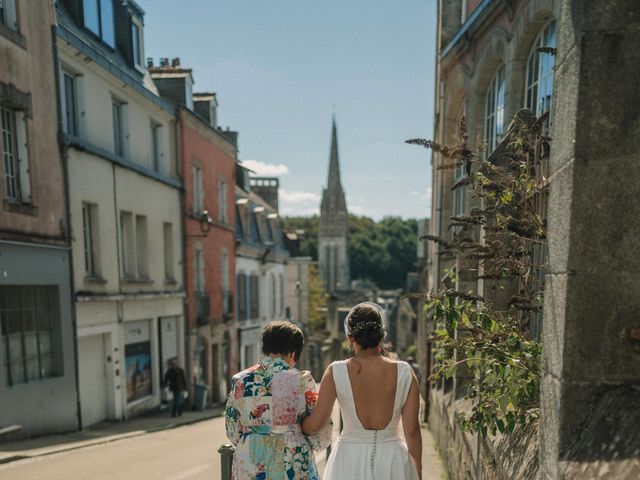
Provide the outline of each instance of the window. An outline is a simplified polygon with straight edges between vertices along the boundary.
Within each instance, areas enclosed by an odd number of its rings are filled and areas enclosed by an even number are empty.
[[[148,240],[147,217],[143,215],[136,215],[136,233],[135,231],[136,240],[137,277],[141,279],[149,279],[148,258]]]
[[[546,53],[538,52],[538,48],[543,47],[556,48],[556,23],[553,21],[545,27],[536,39],[534,43],[527,62],[525,98],[525,107],[531,109],[536,116],[540,116],[544,113],[551,110],[552,100],[554,56]]]
[[[112,100],[112,115],[113,131],[114,153],[119,156],[124,156],[124,143],[123,120],[123,104],[117,101]]]
[[[501,66],[492,79],[487,92],[485,114],[485,136],[486,152],[487,156],[493,151],[500,141],[504,133],[504,118],[505,96],[504,66]]]
[[[259,282],[259,277],[253,272],[250,277],[251,297],[251,314],[250,318],[260,318],[260,306],[259,297],[260,293]]]
[[[276,303],[277,299],[276,290],[276,283],[275,276],[272,272],[269,277],[270,279],[269,289],[270,291],[270,314],[273,319],[276,315]]]
[[[454,190],[454,216],[460,216],[464,215],[465,209],[465,187],[459,187]],[[465,177],[465,168],[463,164],[455,168],[455,176],[454,183]]]
[[[5,197],[16,202],[30,203],[31,199],[29,174],[28,157],[26,127],[26,119],[24,111],[11,109],[4,107],[0,107],[0,111],[2,134],[2,151],[4,167],[5,187]]]
[[[173,235],[173,228],[172,223],[164,222],[163,225],[163,234],[164,256],[164,261],[165,279],[170,280],[174,280],[174,258]]]
[[[57,286],[0,286],[0,317],[3,349],[5,353],[4,363],[7,381],[9,386],[47,378],[62,374],[58,345],[60,340],[58,334],[60,319],[59,293]]]
[[[77,108],[77,100],[76,77],[70,73],[64,72],[63,76],[64,92],[64,116],[66,133],[76,136],[78,135]]]
[[[132,54],[134,66],[144,68],[143,63],[144,56],[143,43],[142,30],[142,26],[134,20],[132,20]]]
[[[97,205],[88,203],[82,203],[82,210],[83,231],[84,247],[85,275],[90,277],[99,275],[98,257],[97,253],[98,249],[98,242],[99,238],[97,216]]]
[[[15,0],[0,0],[0,24],[4,25],[12,30],[17,30],[17,21]]]
[[[121,251],[123,274],[124,278],[134,278],[136,265],[133,217],[132,213],[128,212],[121,212],[120,215],[121,243]]]
[[[161,125],[152,122],[150,128],[150,145],[151,163],[153,170],[157,172],[160,171],[161,149],[160,150],[161,129]]]
[[[223,252],[221,258],[221,283],[223,291],[226,293],[229,291],[229,269],[228,254],[225,252]]]
[[[223,223],[227,223],[227,186],[225,181],[219,179],[218,184],[218,192],[219,220]]]
[[[198,248],[195,253],[195,290],[198,294],[204,292],[205,287],[204,266],[204,259],[203,250]]]
[[[194,165],[193,170],[193,180],[194,184],[193,188],[194,194],[194,208],[194,214],[199,215],[203,212],[204,208],[203,188],[202,181],[202,172],[200,168]]]
[[[237,301],[237,314],[238,320],[247,320],[247,304],[248,300],[247,289],[247,278],[246,274],[241,272],[237,274],[236,279]]]
[[[83,0],[83,10],[84,26],[98,37],[110,47],[115,48],[114,13],[112,0]]]

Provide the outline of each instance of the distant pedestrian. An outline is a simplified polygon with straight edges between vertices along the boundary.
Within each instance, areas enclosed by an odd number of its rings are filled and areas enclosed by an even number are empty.
[[[172,417],[181,416],[184,408],[184,399],[187,387],[186,382],[186,378],[184,370],[178,366],[176,359],[171,359],[169,363],[169,368],[165,374],[164,379],[164,385],[168,386],[173,395],[172,412]]]

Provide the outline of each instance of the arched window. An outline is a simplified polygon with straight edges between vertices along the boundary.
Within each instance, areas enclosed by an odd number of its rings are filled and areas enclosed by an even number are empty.
[[[485,116],[485,140],[487,157],[493,151],[500,141],[504,133],[504,122],[505,90],[504,65],[499,68],[489,84],[486,97]]]
[[[544,47],[556,48],[556,22],[552,20],[542,31],[535,40],[527,61],[526,83],[525,96],[525,107],[531,109],[537,117],[546,112],[551,110],[552,100],[553,78],[554,56],[548,53],[539,52],[537,48]]]
[[[463,216],[465,212],[465,186],[453,189],[453,212],[454,216]],[[465,165],[460,165],[456,167],[454,174],[454,184],[463,179],[466,174],[465,169]],[[459,136],[462,123],[462,119],[465,118],[466,112],[466,108],[463,106],[461,113],[458,117],[456,132]]]

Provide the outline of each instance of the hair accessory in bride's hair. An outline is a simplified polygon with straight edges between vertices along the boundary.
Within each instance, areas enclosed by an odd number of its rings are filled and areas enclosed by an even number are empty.
[[[344,331],[347,336],[353,336],[359,330],[363,329],[370,324],[374,324],[378,325],[378,322],[368,321],[362,324],[354,325],[352,319],[355,311],[357,313],[360,309],[359,307],[367,306],[374,309],[377,313],[380,319],[380,328],[386,330],[386,317],[384,308],[380,305],[374,302],[366,301],[367,302],[362,302],[354,306],[349,312],[344,321]]]

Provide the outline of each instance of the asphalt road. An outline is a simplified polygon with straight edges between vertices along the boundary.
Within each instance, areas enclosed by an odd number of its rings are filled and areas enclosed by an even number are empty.
[[[186,426],[140,436],[133,438],[42,457],[0,465],[0,480],[7,480],[141,480],[211,480],[220,478],[220,459],[217,450],[219,446],[227,441],[224,431],[224,418],[221,417]]]

